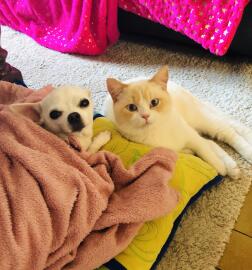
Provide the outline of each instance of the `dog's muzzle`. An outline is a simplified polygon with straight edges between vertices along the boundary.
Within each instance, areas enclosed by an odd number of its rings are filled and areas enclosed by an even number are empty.
[[[82,120],[81,115],[77,112],[73,112],[68,115],[68,121],[70,125],[73,132],[77,132],[80,131],[84,128],[84,124]]]

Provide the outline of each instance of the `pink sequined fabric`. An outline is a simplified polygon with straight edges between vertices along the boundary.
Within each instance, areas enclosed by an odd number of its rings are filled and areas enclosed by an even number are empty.
[[[40,44],[52,49],[63,52],[76,53],[90,55],[95,55],[103,53],[107,47],[117,41],[119,35],[117,27],[117,11],[118,5],[117,0],[28,0],[0,0],[0,24],[9,26],[14,29],[22,32],[30,36]]]
[[[117,14],[118,0],[4,0],[0,0],[0,24],[7,25],[32,37],[39,43],[49,48],[63,52],[84,54],[89,55],[94,55],[103,53],[108,46],[116,42],[119,35],[117,27]],[[245,7],[249,0],[140,0],[119,0],[119,6],[126,10],[160,23],[174,30],[182,33],[199,43],[205,48],[218,55],[222,55],[226,53],[233,38],[241,19]]]
[[[199,43],[206,49],[217,55],[224,55],[227,51],[229,47],[241,20],[244,9],[249,0],[154,0],[119,0],[119,6],[124,10],[132,12],[138,15],[154,21],[174,30],[182,33]]]

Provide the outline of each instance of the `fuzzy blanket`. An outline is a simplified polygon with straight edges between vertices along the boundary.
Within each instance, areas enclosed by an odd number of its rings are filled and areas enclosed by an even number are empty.
[[[0,82],[0,202],[0,269],[30,270],[55,269],[80,269],[91,270],[103,264],[125,249],[137,233],[143,222],[157,218],[170,212],[176,205],[178,201],[178,193],[166,184],[172,173],[176,159],[174,152],[162,149],[156,149],[146,155],[127,171],[119,160],[114,154],[102,152],[92,155],[77,152],[60,139],[37,125],[27,118],[13,114],[8,109],[8,104],[19,101],[32,102],[38,101],[50,91],[50,87],[35,91],[5,82]]]

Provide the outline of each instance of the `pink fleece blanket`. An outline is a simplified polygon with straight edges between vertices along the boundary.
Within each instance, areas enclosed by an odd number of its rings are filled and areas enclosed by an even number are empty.
[[[124,168],[121,161],[113,153],[101,152],[91,155],[76,152],[60,139],[42,128],[27,118],[13,114],[8,109],[8,104],[16,102],[35,102],[41,100],[51,89],[46,88],[36,92],[10,83],[0,82],[0,233],[0,270],[50,270],[71,269],[92,270],[111,259],[126,248],[144,222],[167,214],[175,207],[178,201],[178,195],[176,191],[170,188],[167,182],[173,172],[176,156],[173,152],[162,149],[157,149],[146,155],[128,170]]]
[[[169,0],[119,0],[119,6],[127,11],[131,12],[164,25],[189,37],[200,44],[206,49],[217,55],[224,55],[227,51],[231,43],[242,18],[243,12],[249,0]]]

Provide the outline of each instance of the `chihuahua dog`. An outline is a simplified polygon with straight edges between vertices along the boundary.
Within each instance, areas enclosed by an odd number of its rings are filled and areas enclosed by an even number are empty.
[[[69,143],[72,138],[76,139],[82,150],[87,151],[90,153],[95,153],[105,144],[111,139],[111,133],[108,131],[101,132],[92,140],[93,132],[93,104],[89,90],[74,86],[66,85],[54,89],[41,101],[37,103],[23,103],[13,104],[9,107],[13,112],[28,116],[34,121],[49,131],[60,137]]]

